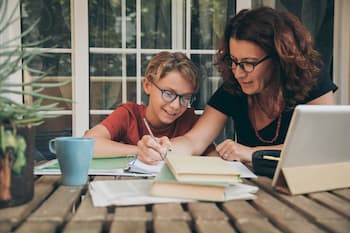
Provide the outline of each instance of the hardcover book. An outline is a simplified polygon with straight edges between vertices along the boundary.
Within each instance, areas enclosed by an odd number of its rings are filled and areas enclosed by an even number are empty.
[[[237,200],[241,200],[254,199],[256,196],[252,193],[255,193],[258,189],[257,187],[236,182],[236,183],[206,181],[188,182],[190,181],[178,181],[172,173],[166,163],[162,168],[160,172],[155,178],[152,184],[151,190],[151,194],[155,196],[169,197],[182,198],[186,198],[198,200],[209,201],[218,201]]]
[[[240,181],[240,173],[235,168],[219,157],[203,156],[184,156],[168,155],[166,159],[166,163],[173,174],[178,181],[199,181],[226,182],[236,182]]]

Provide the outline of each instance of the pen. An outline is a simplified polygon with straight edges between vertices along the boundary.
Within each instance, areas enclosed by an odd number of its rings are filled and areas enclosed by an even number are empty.
[[[155,142],[159,144],[159,143],[156,139],[153,133],[154,132],[152,132],[147,120],[145,119],[147,118],[143,118],[143,120],[148,132],[149,132],[150,136],[152,137]],[[165,159],[162,154],[161,152],[160,155],[160,156],[163,161]]]
[[[264,154],[263,159],[269,160],[278,161],[281,159],[278,157],[271,156],[267,155],[265,155]]]

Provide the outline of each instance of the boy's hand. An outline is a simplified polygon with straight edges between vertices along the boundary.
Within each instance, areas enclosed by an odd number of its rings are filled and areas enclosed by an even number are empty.
[[[141,140],[137,142],[138,151],[137,153],[138,159],[147,164],[154,164],[152,165],[158,164],[161,160],[165,159],[171,144],[169,139],[168,137],[154,138],[153,138],[149,135],[144,135]]]

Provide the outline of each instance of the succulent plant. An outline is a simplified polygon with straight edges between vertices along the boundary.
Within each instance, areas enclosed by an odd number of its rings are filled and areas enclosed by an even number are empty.
[[[15,40],[19,40],[32,31],[35,24],[21,34],[14,38],[0,42],[0,201],[8,201],[12,199],[11,190],[11,176],[22,175],[22,171],[27,162],[25,155],[25,151],[27,146],[25,140],[21,135],[17,135],[17,128],[21,126],[35,126],[43,123],[45,118],[57,117],[57,115],[48,114],[47,112],[61,110],[58,106],[58,102],[71,102],[70,99],[52,96],[43,93],[44,89],[62,86],[67,84],[67,82],[49,83],[44,81],[48,71],[32,69],[28,64],[37,56],[47,56],[42,50],[36,49],[25,49],[39,45],[44,41],[40,41],[30,44],[23,44],[20,46],[13,45]],[[8,0],[0,0],[0,38],[6,38],[2,35],[15,22],[20,19],[14,17],[16,8],[8,15]],[[30,80],[17,83],[11,80],[12,75],[18,72],[31,74]],[[22,97],[31,97],[31,103],[22,104],[12,100],[15,95]],[[54,103],[48,104],[43,104],[43,100],[49,100]]]

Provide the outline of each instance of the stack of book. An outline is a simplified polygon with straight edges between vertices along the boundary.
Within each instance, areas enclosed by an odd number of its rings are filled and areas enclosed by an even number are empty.
[[[152,184],[151,190],[151,194],[157,196],[168,197],[187,198],[206,201],[222,201],[242,199],[254,199],[255,197],[254,193],[259,189],[255,186],[249,185],[241,183],[240,174],[229,164],[220,158],[219,157],[197,156],[184,156],[168,155],[160,172],[155,178]]]

